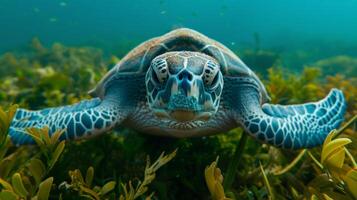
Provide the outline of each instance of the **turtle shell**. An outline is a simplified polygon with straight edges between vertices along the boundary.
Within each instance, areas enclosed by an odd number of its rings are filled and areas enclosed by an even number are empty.
[[[129,76],[136,74],[145,74],[154,58],[159,55],[172,51],[195,51],[207,54],[217,60],[221,67],[221,71],[224,76],[235,76],[252,77],[256,82],[261,91],[262,103],[269,101],[270,99],[263,84],[252,70],[251,70],[230,50],[222,44],[194,30],[186,28],[179,28],[159,37],[153,38],[139,45],[128,53],[124,58],[109,71],[89,94],[95,97],[103,98],[107,83],[110,82],[111,78],[119,74],[125,74]]]

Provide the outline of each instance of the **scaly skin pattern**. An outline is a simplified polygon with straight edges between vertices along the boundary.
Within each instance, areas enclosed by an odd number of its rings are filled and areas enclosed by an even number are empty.
[[[317,102],[297,105],[282,106],[278,105],[264,104],[261,108],[259,101],[260,98],[257,86],[250,80],[243,78],[232,78],[228,87],[232,93],[229,100],[233,110],[235,110],[234,117],[249,134],[260,141],[284,148],[290,149],[311,148],[322,144],[329,132],[338,127],[342,123],[344,114],[346,109],[346,104],[342,91],[333,88],[328,95],[324,99]]]
[[[48,127],[51,136],[56,130],[64,130],[64,132],[60,139],[77,139],[89,137],[107,132],[114,127],[121,123],[132,111],[140,98],[145,96],[131,91],[138,91],[142,88],[144,88],[144,76],[130,76],[125,75],[121,76],[112,77],[112,83],[106,87],[108,92],[103,100],[99,98],[94,98],[90,100],[84,100],[76,104],[72,105],[54,108],[48,108],[37,111],[33,111],[22,109],[18,109],[10,126],[9,134],[14,144],[20,145],[23,144],[33,144],[34,142],[29,134],[25,134],[26,128],[34,127],[39,128]],[[126,86],[124,87],[117,87],[119,86]]]
[[[22,109],[18,110],[11,125],[9,134],[15,144],[33,143],[32,137],[24,133],[28,127],[41,128],[45,126],[49,127],[50,134],[59,129],[65,130],[64,134],[61,137],[61,139],[72,139],[79,138],[83,136],[89,136],[94,135],[97,133],[106,131],[112,128],[117,123],[121,122],[123,116],[118,114],[120,111],[116,105],[110,102],[102,101],[98,98],[81,102],[74,105],[48,109],[46,109],[39,111],[30,111]]]

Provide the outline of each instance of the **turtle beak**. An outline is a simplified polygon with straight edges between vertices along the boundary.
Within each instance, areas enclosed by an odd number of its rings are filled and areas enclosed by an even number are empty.
[[[204,121],[208,121],[212,115],[212,113],[210,112],[196,112],[184,110],[179,110],[171,111],[167,112],[166,110],[157,110],[154,112],[157,117],[163,119],[172,119],[178,122],[184,122],[196,120]]]
[[[170,113],[170,117],[179,122],[183,122],[190,121],[194,120],[196,117],[195,113],[193,111],[181,110],[174,110],[176,111],[171,111]]]

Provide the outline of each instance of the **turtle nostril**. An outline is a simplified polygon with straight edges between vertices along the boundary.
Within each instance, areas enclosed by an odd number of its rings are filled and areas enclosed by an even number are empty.
[[[181,73],[178,75],[178,79],[181,80],[183,79],[183,74]]]
[[[192,74],[188,73],[188,80],[191,81],[192,81],[193,77]]]
[[[190,81],[194,80],[193,79],[193,75],[187,71],[186,70],[182,72],[178,75],[178,79],[181,80],[186,79]]]

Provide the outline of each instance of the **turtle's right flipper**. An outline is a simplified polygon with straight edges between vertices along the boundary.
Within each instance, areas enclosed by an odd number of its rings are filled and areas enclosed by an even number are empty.
[[[96,98],[89,100],[85,100],[73,105],[45,109],[37,111],[31,111],[20,109],[16,113],[11,125],[9,133],[13,143],[20,145],[21,144],[25,144],[34,143],[31,137],[26,133],[26,129],[31,127],[40,128],[47,126],[49,129],[51,135],[57,130],[65,130],[60,139],[75,139],[104,133],[122,122],[133,110],[139,101],[145,101],[145,96],[141,95],[145,90],[144,79],[144,75],[138,76],[133,76],[125,74],[120,74],[112,77],[109,82],[103,85],[104,95],[102,98]]]
[[[119,112],[118,105],[112,102],[102,101],[98,98],[90,100],[87,100],[73,105],[53,108],[49,108],[37,111],[30,111],[22,109],[19,109],[15,115],[14,119],[11,124],[9,133],[13,143],[18,145],[23,144],[29,144],[34,143],[31,137],[26,133],[26,129],[31,127],[42,128],[46,126],[49,128],[50,134],[52,134],[57,130],[64,130],[64,132],[60,139],[75,139],[102,133],[112,128],[116,124],[121,122],[126,116],[124,111]]]

